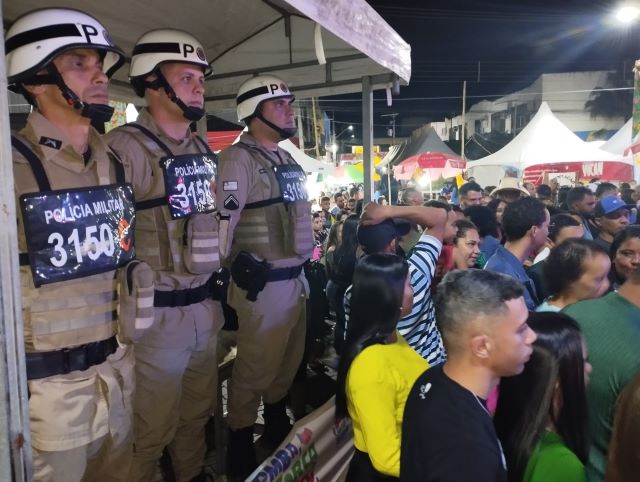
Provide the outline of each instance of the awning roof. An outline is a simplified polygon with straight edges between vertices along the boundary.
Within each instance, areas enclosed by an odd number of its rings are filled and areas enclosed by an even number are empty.
[[[407,84],[411,74],[410,46],[363,0],[226,0],[153,1],[110,0],[103,2],[90,2],[78,0],[16,0],[2,4],[6,26],[21,14],[35,8],[61,6],[77,8],[93,15],[104,24],[116,44],[129,54],[140,35],[151,29],[167,27],[187,30],[202,42],[214,70],[214,76],[206,85],[207,110],[227,118],[233,118],[235,109],[235,95],[240,84],[252,75],[269,72],[285,79],[298,97],[322,96],[362,91],[362,76],[374,76],[373,88],[386,88],[396,79]],[[128,64],[116,73],[111,84],[113,98],[141,103],[129,87],[127,80]],[[321,65],[317,60],[324,55],[327,64]],[[316,23],[322,26],[321,33],[316,31]]]

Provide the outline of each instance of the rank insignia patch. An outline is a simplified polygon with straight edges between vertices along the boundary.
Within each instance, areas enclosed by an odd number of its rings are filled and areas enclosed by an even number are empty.
[[[225,199],[223,204],[225,209],[231,210],[235,210],[239,208],[239,204],[238,201],[234,195],[230,195]]]

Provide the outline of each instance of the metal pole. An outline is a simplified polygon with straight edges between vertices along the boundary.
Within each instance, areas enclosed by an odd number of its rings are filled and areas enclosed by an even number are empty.
[[[32,452],[29,428],[29,418],[21,301],[21,286],[18,262],[17,221],[14,192],[14,182],[12,156],[10,140],[10,128],[4,42],[0,42],[0,120],[2,141],[0,151],[0,222],[3,227],[0,231],[0,305],[2,318],[0,322],[0,391],[3,395],[0,399],[0,480],[21,482],[32,480]]]
[[[392,133],[392,145],[395,146],[396,128],[396,124],[395,117],[400,113],[393,113],[389,114],[385,114],[380,117],[391,117]],[[393,204],[392,203],[391,184],[391,179],[390,181],[392,170],[391,164],[389,161],[387,169],[388,193],[387,191],[389,205]]]
[[[364,202],[371,202],[373,193],[373,158],[372,154],[373,150],[373,97],[371,77],[366,76],[362,78],[362,93],[363,115],[363,166],[364,188]]]
[[[464,159],[465,157],[465,130],[466,98],[466,81],[463,81],[463,85],[462,108],[462,115],[461,138],[461,158]]]
[[[304,138],[303,126],[302,121],[301,110],[301,106],[298,105],[296,108],[297,128],[297,133],[299,141],[299,148],[304,152],[305,147]]]
[[[634,141],[640,129],[640,60],[635,60],[634,77],[633,106],[632,115],[632,139]],[[639,155],[633,154],[634,161],[633,166],[633,171],[634,179],[638,182],[640,182],[640,168],[638,156]]]
[[[315,144],[316,155],[316,159],[320,159],[320,150],[318,134],[317,120],[316,111],[316,100],[317,99],[313,98],[311,100],[312,104],[313,124]]]

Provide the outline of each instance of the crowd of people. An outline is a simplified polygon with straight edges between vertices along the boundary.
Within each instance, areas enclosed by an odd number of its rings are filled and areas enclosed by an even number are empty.
[[[129,77],[133,91],[146,101],[138,120],[101,135],[97,129],[112,117],[107,88],[110,77],[127,59],[98,20],[76,9],[50,8],[30,12],[15,20],[6,32],[7,74],[11,89],[22,94],[33,108],[23,129],[12,135],[24,338],[34,480],[41,481],[151,481],[166,450],[177,482],[203,482],[214,479],[203,463],[207,449],[205,430],[217,402],[219,347],[229,342],[237,347],[228,393],[226,472],[228,480],[246,480],[263,457],[282,443],[292,427],[287,405],[299,419],[306,411],[295,404],[296,384],[315,352],[328,315],[334,317],[333,346],[338,356],[335,419],[352,421],[356,451],[346,476],[349,482],[398,478],[405,481],[632,481],[638,470],[640,339],[640,227],[636,223],[638,191],[608,183],[563,189],[555,185],[521,186],[512,177],[484,189],[471,179],[436,200],[426,200],[417,188],[404,188],[397,206],[382,196],[365,205],[360,186],[319,198],[313,213],[304,171],[278,143],[295,135],[294,97],[284,79],[269,75],[252,76],[238,88],[237,119],[248,127],[236,144],[216,155],[190,125],[204,116],[204,84],[212,72],[201,43],[186,31],[157,29],[141,35],[130,54]],[[256,444],[255,422],[262,403],[264,428]]]
[[[331,230],[342,233],[324,261],[329,277],[326,294],[336,320],[334,339],[339,358],[336,417],[352,419],[356,452],[349,469],[347,481],[399,479],[416,480],[591,481],[621,482],[635,480],[640,464],[638,453],[627,448],[637,442],[631,435],[637,417],[627,411],[640,374],[640,356],[635,348],[640,341],[640,229],[635,223],[640,189],[595,180],[588,186],[563,187],[544,184],[522,187],[516,179],[504,178],[497,187],[482,188],[472,178],[455,190],[460,204],[454,205],[449,195],[428,201],[415,187],[402,191],[397,205],[365,204],[362,215],[339,220],[342,209],[331,220]]]

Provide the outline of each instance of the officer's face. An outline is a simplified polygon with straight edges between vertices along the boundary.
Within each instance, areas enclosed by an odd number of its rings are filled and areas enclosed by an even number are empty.
[[[108,79],[102,69],[102,61],[97,51],[92,49],[74,49],[60,55],[53,60],[55,66],[61,75],[66,85],[79,97],[82,102],[96,104],[108,104]],[[51,94],[57,96],[64,105],[68,106],[57,86],[49,86]]]
[[[189,107],[204,108],[204,75],[202,67],[190,64],[173,62],[161,65],[161,71],[169,84],[173,89],[178,97]]]
[[[286,97],[282,98],[265,101],[261,104],[262,115],[269,121],[281,128],[296,128],[293,106],[293,100]]]

